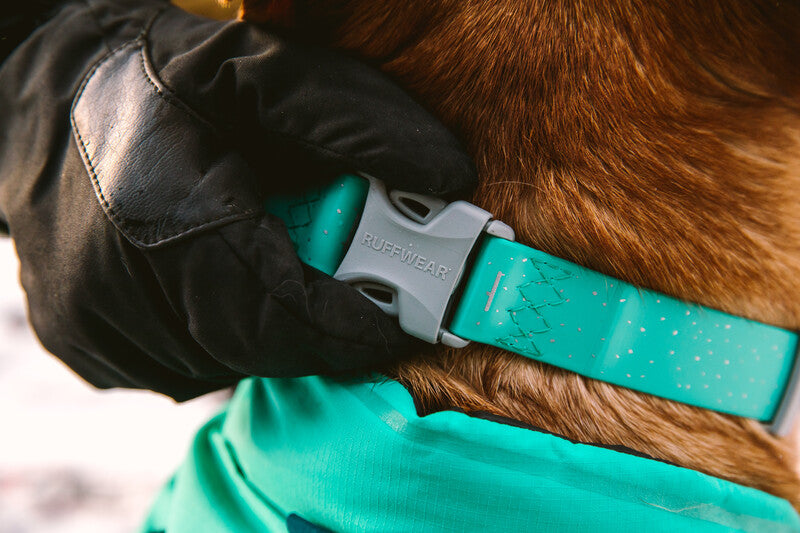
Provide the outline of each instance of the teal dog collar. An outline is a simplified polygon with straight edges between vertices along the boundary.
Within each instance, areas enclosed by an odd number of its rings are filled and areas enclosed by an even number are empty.
[[[774,434],[783,435],[790,429],[800,398],[800,373],[795,363],[798,341],[795,333],[639,288],[513,241],[513,231],[483,210],[466,202],[445,202],[420,195],[395,191],[388,193],[378,180],[346,176],[327,188],[298,197],[272,198],[266,209],[285,220],[302,261],[353,285],[385,311],[398,317],[403,330],[428,342],[460,347],[474,341],[496,346],[591,378],[703,408],[759,420]]]

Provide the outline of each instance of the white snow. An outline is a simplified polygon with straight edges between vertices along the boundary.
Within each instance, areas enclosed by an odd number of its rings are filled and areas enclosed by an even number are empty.
[[[180,462],[196,429],[221,407],[225,394],[217,393],[180,405],[154,393],[122,390],[98,391],[84,382],[39,345],[26,320],[24,297],[18,282],[18,265],[11,241],[0,237],[0,533],[59,533],[126,532],[134,530],[141,521],[155,493]]]

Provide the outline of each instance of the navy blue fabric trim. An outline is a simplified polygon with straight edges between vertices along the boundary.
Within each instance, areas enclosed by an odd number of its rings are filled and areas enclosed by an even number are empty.
[[[288,515],[286,522],[289,533],[330,533],[331,530],[318,526],[309,522],[296,514],[293,513]]]

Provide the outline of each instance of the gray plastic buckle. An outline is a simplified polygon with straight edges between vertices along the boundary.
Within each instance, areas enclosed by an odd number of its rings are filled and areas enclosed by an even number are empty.
[[[388,314],[398,316],[401,328],[411,335],[431,343],[439,342],[454,347],[464,347],[470,342],[447,331],[442,325],[455,291],[464,275],[471,252],[482,231],[513,241],[515,233],[508,225],[493,220],[490,213],[468,202],[460,201],[449,203],[423,195],[394,191],[388,195],[383,183],[368,176],[370,186],[363,213],[351,245],[334,277],[351,284]]]
[[[792,429],[795,421],[800,410],[800,341],[795,350],[795,357],[792,370],[787,384],[780,402],[773,418],[769,423],[763,423],[764,427],[771,433],[779,437],[786,437]]]

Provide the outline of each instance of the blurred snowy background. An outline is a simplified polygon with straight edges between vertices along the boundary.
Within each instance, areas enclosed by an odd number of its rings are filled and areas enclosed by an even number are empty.
[[[0,237],[0,533],[111,533],[136,531],[156,492],[180,463],[196,430],[222,406],[226,393],[217,393],[180,405],[154,393],[118,390],[99,391],[89,386],[40,346],[27,323],[23,293],[18,282],[18,265],[11,240]],[[183,8],[205,16],[223,19],[235,16],[240,0],[174,0]]]
[[[23,294],[18,282],[18,265],[11,241],[0,237],[0,425],[0,533],[110,533],[135,531],[155,494],[181,461],[197,428],[220,408],[224,394],[210,395],[181,405],[153,393],[121,390],[99,391],[90,387],[39,345],[26,320]]]

